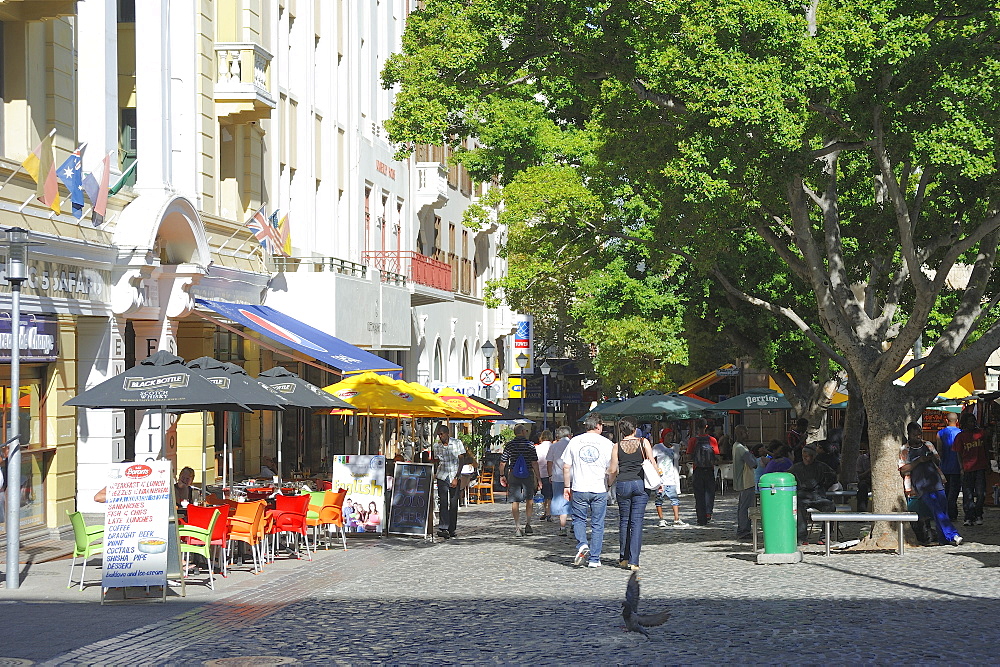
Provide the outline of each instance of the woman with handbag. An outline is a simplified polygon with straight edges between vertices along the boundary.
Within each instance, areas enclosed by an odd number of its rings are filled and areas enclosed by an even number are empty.
[[[653,466],[654,488],[659,485],[659,478],[649,441],[636,436],[636,422],[631,418],[625,417],[618,424],[618,444],[613,448],[609,474],[610,482],[614,485],[619,511],[620,536],[619,565],[624,569],[639,570],[639,555],[641,550],[643,521],[645,509],[649,497],[644,474],[644,464],[647,470],[650,464]]]

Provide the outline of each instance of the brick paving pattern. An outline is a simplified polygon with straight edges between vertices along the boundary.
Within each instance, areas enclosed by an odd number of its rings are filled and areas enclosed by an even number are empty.
[[[716,524],[707,528],[658,529],[649,509],[642,555],[642,611],[672,610],[668,624],[650,630],[650,639],[624,632],[619,610],[629,572],[614,567],[618,545],[616,510],[609,511],[602,569],[572,568],[573,539],[556,537],[557,524],[539,524],[533,537],[516,538],[506,504],[462,508],[457,539],[435,544],[404,538],[350,543],[349,551],[321,551],[314,562],[296,563],[282,573],[261,575],[226,595],[230,582],[217,581],[219,598],[180,614],[81,647],[47,661],[54,665],[131,664],[200,664],[224,657],[227,663],[267,664],[267,656],[308,664],[360,664],[575,663],[583,665],[631,664],[895,662],[969,664],[995,663],[1000,632],[992,621],[1000,611],[1000,513],[988,512],[985,526],[964,529],[969,542],[961,547],[910,548],[902,558],[890,553],[833,554],[828,560],[813,546],[801,565],[757,566],[748,545],[733,541],[734,496],[726,495],[717,500]]]

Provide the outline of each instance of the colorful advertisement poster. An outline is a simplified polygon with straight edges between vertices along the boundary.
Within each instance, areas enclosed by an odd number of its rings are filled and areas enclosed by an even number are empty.
[[[515,314],[512,319],[515,326],[515,334],[510,338],[511,344],[508,359],[508,374],[534,374],[533,333],[533,316],[526,314]],[[517,361],[520,356],[524,364],[523,368]]]
[[[333,457],[332,472],[332,488],[336,490],[342,488],[348,491],[342,508],[346,534],[370,533],[380,535],[384,532],[385,478],[385,457],[365,455],[340,455]]]
[[[170,542],[168,537],[171,490],[171,465],[169,461],[155,461],[147,463],[125,463],[112,465],[106,491],[107,499],[103,561],[103,575],[102,584],[104,588],[139,586],[165,586],[167,582],[168,548]]]

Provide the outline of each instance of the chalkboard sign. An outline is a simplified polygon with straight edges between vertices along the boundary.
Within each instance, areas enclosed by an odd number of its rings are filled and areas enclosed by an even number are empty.
[[[948,426],[946,419],[947,412],[936,410],[923,410],[922,430],[926,432],[936,432],[942,428]]]
[[[431,513],[433,470],[433,465],[427,464],[395,462],[392,496],[388,529],[388,533],[420,536],[427,535]]]

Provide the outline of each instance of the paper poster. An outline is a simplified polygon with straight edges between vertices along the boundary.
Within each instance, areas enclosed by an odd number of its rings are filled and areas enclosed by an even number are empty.
[[[342,488],[348,490],[343,507],[343,516],[345,529],[348,534],[369,533],[381,535],[384,531],[385,477],[385,457],[365,455],[339,455],[333,457],[332,472],[332,488],[336,490]]]
[[[167,582],[168,547],[171,542],[168,537],[171,493],[171,465],[169,461],[154,461],[147,463],[125,463],[112,465],[106,492],[107,502],[103,559],[103,575],[102,586],[106,588],[136,586],[165,586]]]

